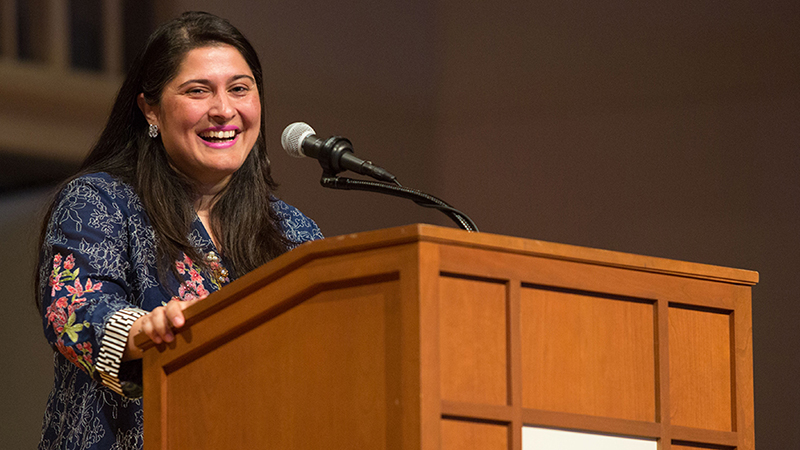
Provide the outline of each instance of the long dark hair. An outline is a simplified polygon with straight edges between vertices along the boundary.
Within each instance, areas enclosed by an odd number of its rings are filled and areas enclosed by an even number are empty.
[[[205,12],[188,12],[158,28],[149,38],[145,46],[133,63],[120,89],[103,132],[84,161],[78,173],[66,182],[88,173],[106,172],[131,185],[140,198],[157,236],[158,271],[163,276],[168,270],[174,271],[174,261],[184,253],[203,267],[206,263],[187,238],[196,215],[193,204],[194,183],[170,167],[161,139],[148,137],[148,123],[135,101],[141,92],[149,104],[159,103],[164,87],[176,76],[187,53],[196,48],[224,44],[235,47],[245,59],[255,79],[262,108],[260,132],[253,148],[240,169],[233,174],[227,186],[218,194],[210,213],[211,231],[217,238],[227,268],[235,274],[244,274],[285,252],[289,244],[278,226],[279,218],[270,206],[276,186],[271,176],[265,140],[264,95],[261,64],[253,47],[239,31],[226,20]],[[42,243],[54,207],[52,203],[42,228]],[[37,270],[37,293],[39,283]]]

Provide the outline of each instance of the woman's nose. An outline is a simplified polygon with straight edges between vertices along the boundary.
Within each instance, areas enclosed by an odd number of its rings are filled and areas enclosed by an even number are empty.
[[[214,96],[209,112],[210,116],[217,121],[222,122],[228,122],[235,116],[236,112],[231,102],[225,93],[219,93]]]

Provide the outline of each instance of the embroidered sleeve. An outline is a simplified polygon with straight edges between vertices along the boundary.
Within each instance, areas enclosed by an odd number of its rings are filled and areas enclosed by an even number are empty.
[[[281,222],[281,227],[284,234],[290,241],[295,243],[296,246],[308,241],[322,239],[323,235],[316,223],[294,207],[287,204],[281,200],[277,200],[272,203],[273,208],[277,213]]]
[[[133,321],[145,313],[134,304],[128,279],[132,268],[128,253],[137,251],[129,248],[128,234],[132,225],[127,210],[128,198],[123,190],[115,189],[115,184],[106,178],[83,177],[72,182],[60,194],[46,233],[40,264],[40,294],[45,335],[52,346],[69,360],[96,380],[121,393],[120,366],[128,331]]]

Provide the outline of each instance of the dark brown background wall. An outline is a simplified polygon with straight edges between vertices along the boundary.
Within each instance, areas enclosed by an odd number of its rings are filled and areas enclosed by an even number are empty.
[[[355,144],[356,153],[393,171],[403,183],[441,197],[472,216],[483,231],[756,270],[762,274],[753,299],[756,414],[756,442],[760,449],[794,448],[800,437],[797,378],[800,367],[799,335],[800,247],[800,88],[800,4],[790,0],[710,2],[561,1],[521,2],[436,1],[376,2],[361,0],[339,3],[274,0],[252,7],[243,1],[182,1],[160,10],[164,18],[184,9],[204,9],[226,16],[253,40],[262,57],[268,89],[268,138],[281,196],[315,218],[327,236],[424,221],[451,226],[445,217],[402,200],[372,194],[325,190],[317,184],[321,171],[315,161],[290,159],[278,148],[281,129],[299,119],[314,126],[320,135],[343,134]],[[27,395],[42,400],[32,408],[42,410],[47,387]]]

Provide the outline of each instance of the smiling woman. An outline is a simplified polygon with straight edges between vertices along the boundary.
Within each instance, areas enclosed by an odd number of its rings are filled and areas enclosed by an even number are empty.
[[[230,45],[217,45],[193,49],[187,54],[176,77],[166,85],[159,103],[151,104],[145,101],[143,93],[139,95],[138,103],[149,123],[158,126],[171,165],[178,171],[200,183],[205,194],[213,195],[226,185],[231,175],[244,163],[260,132],[261,107],[254,77],[242,55]]]
[[[231,281],[303,242],[323,237],[313,221],[275,197],[263,133],[263,93],[260,62],[250,43],[229,22],[208,13],[187,13],[157,29],[133,64],[121,88],[104,131],[77,175],[65,182],[52,204],[42,229],[37,298],[46,336],[55,351],[55,383],[46,410],[40,449],[135,449],[142,448],[141,355],[132,338],[141,331],[157,343],[174,339],[172,329],[184,325],[183,310]]]

